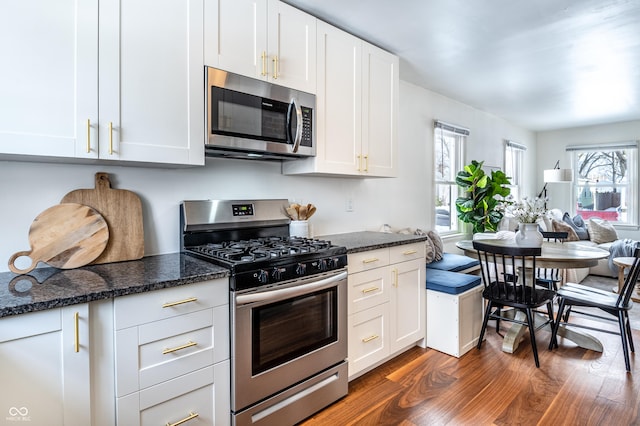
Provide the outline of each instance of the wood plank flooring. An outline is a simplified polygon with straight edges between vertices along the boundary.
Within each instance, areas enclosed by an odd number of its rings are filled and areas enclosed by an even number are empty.
[[[528,333],[514,354],[501,352],[502,338],[490,325],[481,350],[473,349],[459,359],[431,349],[413,348],[370,372],[352,381],[347,396],[303,422],[303,426],[330,425],[334,426],[353,425],[624,425],[640,425],[640,331],[634,330],[634,341],[638,355],[631,353],[632,373],[626,372],[619,336],[596,332],[590,332],[604,343],[604,353],[599,353],[583,349],[564,339],[559,340],[559,349],[547,351],[550,333],[542,330],[536,334],[541,365],[539,369],[534,364]],[[503,323],[501,327],[501,335],[509,326]]]

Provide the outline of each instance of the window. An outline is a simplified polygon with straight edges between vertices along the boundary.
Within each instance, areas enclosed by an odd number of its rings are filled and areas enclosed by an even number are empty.
[[[465,138],[469,135],[469,130],[435,120],[434,138],[435,154],[435,165],[434,169],[435,179],[435,229],[440,233],[450,233],[457,232],[459,228],[455,205],[455,201],[458,196],[458,187],[455,181],[457,172],[463,168],[463,147]]]
[[[569,146],[566,150],[571,152],[574,170],[574,204],[576,208],[576,212],[586,219],[596,217],[620,224],[637,224],[638,202],[638,153],[637,141],[625,143],[609,144],[594,146]]]
[[[524,152],[527,150],[525,146],[507,140],[505,143],[505,166],[504,170],[506,175],[510,178],[511,185],[507,186],[511,189],[511,194],[516,200],[521,199],[522,194],[521,187],[523,180],[523,170]]]

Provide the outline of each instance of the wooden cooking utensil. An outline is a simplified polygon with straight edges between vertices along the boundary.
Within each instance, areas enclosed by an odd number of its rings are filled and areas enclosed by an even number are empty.
[[[46,209],[35,218],[29,230],[30,251],[20,251],[11,256],[8,267],[11,271],[18,274],[28,273],[36,267],[37,263],[41,261],[60,269],[70,269],[86,265],[98,257],[106,248],[109,238],[109,231],[107,223],[101,215],[93,208],[75,203],[65,203]],[[29,257],[32,262],[27,268],[21,269],[15,266],[15,261],[20,257]]]
[[[302,220],[307,220],[307,206],[305,205],[301,205],[299,209],[299,219]]]
[[[314,205],[310,205],[312,206],[308,209],[307,215],[307,219],[309,219],[316,211],[316,207]]]
[[[128,190],[112,189],[108,173],[98,172],[95,176],[95,189],[81,189],[70,192],[63,197],[61,203],[74,202],[89,206],[100,212],[108,224],[110,235],[109,242],[105,250],[93,263],[97,264],[140,259],[144,254],[144,237],[142,213],[142,207],[140,199],[136,194]]]

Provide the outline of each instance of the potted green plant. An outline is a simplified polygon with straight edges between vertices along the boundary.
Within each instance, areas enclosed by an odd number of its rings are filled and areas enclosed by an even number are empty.
[[[510,189],[506,185],[510,184],[509,178],[501,170],[492,170],[490,175],[485,173],[482,167],[484,162],[478,162],[474,160],[456,175],[456,183],[463,191],[463,195],[456,199],[456,209],[458,218],[463,222],[473,224],[473,233],[489,231],[495,232],[501,219],[504,215],[505,205],[505,199],[510,193]]]

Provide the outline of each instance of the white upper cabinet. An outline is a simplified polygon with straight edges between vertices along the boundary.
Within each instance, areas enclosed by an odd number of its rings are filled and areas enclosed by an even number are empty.
[[[399,62],[398,57],[367,43],[363,43],[362,86],[362,146],[361,150],[364,166],[360,168],[364,174],[379,177],[395,177],[395,166],[397,159],[397,120],[399,104]]]
[[[204,68],[203,51],[204,29],[202,17],[204,10],[203,0],[164,0],[160,2],[152,0],[101,0],[100,4],[99,71],[99,105],[100,115],[99,138],[99,157],[104,159],[189,165],[204,165]]]
[[[205,64],[228,71],[310,93],[316,93],[316,18],[279,1],[271,0],[207,0],[205,12]]]
[[[183,165],[204,165],[204,119],[203,0],[165,0],[160,4],[150,0],[58,1],[35,0],[28,2],[9,2],[0,17],[0,45],[10,66],[0,68],[0,92],[4,110],[0,117],[0,156],[11,158],[53,157],[110,160]]]
[[[0,70],[0,154],[59,157],[97,156],[95,149],[97,136],[95,132],[98,119],[98,0],[85,1],[63,0],[53,2],[45,0],[3,2],[0,18],[0,50],[3,56],[3,65]]]
[[[316,104],[316,157],[283,163],[283,174],[315,174],[366,177],[395,177],[399,77],[398,72],[398,58],[347,33],[318,20],[318,86]]]

